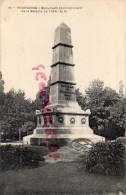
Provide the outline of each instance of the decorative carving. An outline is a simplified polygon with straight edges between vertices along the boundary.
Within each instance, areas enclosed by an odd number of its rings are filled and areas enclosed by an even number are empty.
[[[58,121],[59,123],[63,123],[63,117],[58,117]]]
[[[70,120],[71,124],[74,124],[75,122],[75,118],[73,116]]]
[[[85,124],[86,123],[86,119],[84,118],[81,119],[81,124]]]

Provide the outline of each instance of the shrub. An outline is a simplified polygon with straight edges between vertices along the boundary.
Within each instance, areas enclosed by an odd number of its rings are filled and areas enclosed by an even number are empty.
[[[125,147],[126,145],[126,137],[118,137],[116,140],[116,142],[123,144]]]
[[[109,175],[124,175],[124,167],[125,155],[124,157],[125,148],[121,143],[115,142],[108,142],[104,143],[102,142],[98,142],[93,146],[86,157],[84,158],[83,163],[83,167],[90,172],[95,173]]]
[[[22,146],[15,146],[7,145],[5,146],[1,146],[0,149],[0,169],[13,168],[17,168],[25,166],[31,166],[38,165],[39,163],[39,161],[44,161],[44,159],[39,153],[36,149],[32,148],[30,148]]]

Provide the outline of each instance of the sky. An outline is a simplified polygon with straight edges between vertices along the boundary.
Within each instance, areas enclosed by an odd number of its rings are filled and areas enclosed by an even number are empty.
[[[98,78],[104,82],[105,86],[108,86],[118,91],[119,81],[122,80],[126,87],[126,20],[125,22],[126,14],[126,0],[63,0],[45,0],[2,0],[1,5],[1,59],[0,66],[5,84],[5,92],[6,92],[13,88],[17,91],[20,89],[25,91],[27,99],[28,98],[34,99],[38,90],[38,83],[35,79],[35,73],[32,68],[42,63],[45,67],[44,72],[48,78],[51,72],[52,56],[52,47],[54,43],[54,32],[57,26],[63,22],[71,28],[71,33],[73,48],[73,61],[75,65],[75,80],[77,84],[76,86],[83,93],[89,85],[91,81]],[[80,7],[80,9],[67,9],[66,12],[60,13],[61,12],[54,13],[50,12],[46,13],[27,13],[22,11],[21,7]]]

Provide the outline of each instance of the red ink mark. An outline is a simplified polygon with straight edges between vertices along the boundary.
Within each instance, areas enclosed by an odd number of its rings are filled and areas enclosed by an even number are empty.
[[[47,108],[46,109],[47,112],[51,112],[51,109]]]
[[[41,79],[47,80],[46,76],[43,72],[39,72],[35,75],[37,76],[35,77],[38,82],[39,78],[38,78],[40,75]]]
[[[47,106],[48,102],[48,100],[46,101],[42,102],[44,101],[40,102],[39,101],[39,106],[41,106],[41,108],[44,108],[40,110],[42,114],[43,112],[43,114],[47,112],[42,110],[45,108],[43,107]],[[46,119],[45,118],[45,120],[46,120]]]
[[[44,82],[40,82],[38,83],[39,87],[39,95],[38,93],[39,101],[41,102],[39,102],[42,109],[41,110],[41,114],[43,115],[44,121],[44,125],[41,127],[45,127],[46,135],[47,146],[49,144],[49,140],[52,139],[57,139],[57,135],[55,134],[53,129],[48,127],[50,127],[50,124],[53,128],[53,119],[51,113],[52,110],[45,107],[48,105],[52,105],[51,104],[48,100],[49,99],[49,95],[47,93],[48,88]],[[36,73],[36,77],[35,78],[37,82],[40,79],[37,77],[41,77],[40,78],[45,80],[46,81],[47,79],[45,73],[41,72],[37,72],[39,73]],[[50,145],[52,146],[48,146],[49,151],[53,152],[57,152],[59,150],[58,146],[56,146]],[[50,154],[49,157],[54,158],[52,159],[56,160],[61,156],[58,154]],[[41,68],[45,69],[44,65],[41,65],[41,64],[37,66],[32,68],[32,70],[39,70]]]
[[[52,109],[46,108],[42,109],[41,112],[42,114],[47,113],[49,113],[50,114],[51,110]],[[50,116],[51,116],[52,115],[50,115]]]
[[[55,136],[57,135],[52,133],[50,134],[45,135],[48,136],[45,138],[50,139],[56,139],[57,137]]]
[[[49,157],[53,158],[55,161],[61,156],[58,154],[50,154]]]
[[[45,68],[43,64],[42,66],[41,64],[37,66],[32,68],[32,70],[39,70],[39,68],[43,68],[44,69]]]
[[[49,103],[48,101],[48,105],[51,105],[50,101]],[[50,110],[51,112],[51,109]]]
[[[41,82],[39,84],[39,90],[41,90],[47,85],[45,83]]]
[[[49,115],[45,117],[46,124],[49,125],[50,125],[50,123],[51,115],[50,117]]]
[[[48,88],[49,87],[44,87],[45,90],[42,90],[39,92],[39,96],[40,98],[44,96],[49,97],[49,96],[46,92],[46,91]]]
[[[53,152],[57,152],[59,149],[59,147],[57,146],[49,146],[48,149],[49,147],[49,151]]]
[[[50,129],[46,129],[46,133],[48,134],[52,134],[53,133],[53,129],[52,129],[48,128]]]

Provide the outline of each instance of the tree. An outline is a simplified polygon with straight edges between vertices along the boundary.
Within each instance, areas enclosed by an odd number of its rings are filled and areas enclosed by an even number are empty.
[[[78,103],[82,109],[82,110],[86,110],[87,108],[87,97],[82,94],[79,90],[79,89],[80,88],[76,89],[76,99]]]
[[[0,117],[2,121],[2,107],[4,103],[4,81],[2,79],[2,74],[0,71]]]
[[[2,73],[0,71],[0,92],[3,92],[4,90],[4,81],[2,79]]]
[[[117,102],[114,106],[110,107],[110,116],[109,121],[110,125],[114,126],[113,127],[114,134],[114,138],[121,136],[125,136],[126,119],[125,116],[124,104],[124,100],[120,100],[122,101]],[[107,135],[109,138],[108,134]],[[126,104],[126,101],[125,102]]]
[[[79,94],[77,98],[78,102],[81,106],[83,108],[89,108],[91,111],[90,119],[89,122],[90,126],[94,131],[94,133],[99,134],[107,138],[108,139],[114,139],[119,136],[123,136],[124,134],[124,127],[125,129],[124,120],[124,112],[124,103],[122,103],[122,100],[119,94],[114,90],[109,87],[104,87],[104,82],[98,79],[95,79],[95,80],[91,82],[87,90],[86,91],[86,95],[84,96],[83,97],[81,93],[77,93]],[[85,99],[87,101],[82,101]]]
[[[34,122],[30,121],[29,121],[27,122],[26,122],[22,125],[21,130],[22,137],[23,136],[28,135],[33,133],[34,128],[35,130],[36,124]]]
[[[86,89],[86,94],[87,94],[89,101],[91,97],[92,100],[92,97],[95,97],[93,96],[98,97],[99,97],[100,94],[103,90],[104,86],[104,82],[98,79],[93,80],[95,81],[90,82],[90,84],[87,90]]]
[[[121,98],[124,98],[124,85],[122,80],[120,80],[119,83],[119,94]]]
[[[36,99],[38,109],[41,109],[39,110],[43,109],[48,105],[49,101],[49,88],[48,87],[44,87],[44,88],[40,90],[37,94]]]
[[[124,122],[124,127],[126,132],[126,97],[122,99],[122,101],[124,112],[124,117],[123,115]]]
[[[1,143],[1,136],[2,130],[3,116],[3,111],[4,97],[4,81],[2,79],[2,74],[0,71],[0,145]]]
[[[41,110],[42,109],[43,109],[48,105],[49,101],[50,87],[51,80],[51,76],[49,76],[49,79],[47,83],[47,86],[42,88],[43,89],[39,90],[36,96],[36,101],[37,109]]]
[[[24,129],[22,133],[25,135],[30,132],[29,129],[29,128],[34,129],[36,125],[36,119],[35,110],[39,108],[40,109],[42,109],[48,104],[49,100],[49,90],[50,80],[49,78],[48,84],[49,85],[38,92],[36,100],[34,101],[25,98],[25,94],[24,92],[20,90],[17,92],[14,91],[14,89],[12,89],[4,95],[4,99],[3,97],[4,102],[1,102],[2,107],[0,107],[3,118],[3,122],[1,127],[2,133],[2,137],[4,140],[9,139],[19,140],[19,133],[21,132],[22,126]],[[1,87],[1,92],[3,95],[3,87]],[[1,79],[3,78],[1,77],[0,77]],[[3,84],[3,82],[0,83]]]
[[[104,82],[99,80],[100,79],[95,79],[97,80],[92,81],[89,86],[87,90],[86,89],[87,102],[87,106],[91,111],[90,120],[90,124],[91,128],[96,129],[98,129],[98,126],[102,126],[103,125],[103,121],[106,117],[106,113],[107,114],[103,108],[104,102],[103,98],[104,88],[103,89],[104,85]]]
[[[36,124],[36,120],[35,111],[36,107],[35,102],[30,100],[31,99],[25,99],[25,94],[24,92],[20,90],[17,92],[16,93],[13,89],[6,93],[2,110],[3,114],[3,123],[2,127],[3,137],[9,139],[14,139],[18,140],[19,136],[19,131],[23,124],[26,122],[30,121]]]

